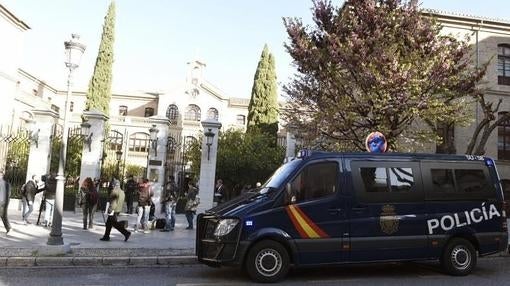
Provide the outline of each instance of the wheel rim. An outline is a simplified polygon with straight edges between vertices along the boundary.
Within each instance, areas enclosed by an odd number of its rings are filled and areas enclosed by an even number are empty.
[[[454,248],[451,253],[451,261],[454,267],[459,270],[463,270],[467,269],[470,265],[472,259],[470,251],[464,246],[459,245]]]
[[[273,249],[264,249],[259,251],[256,257],[255,261],[255,265],[258,272],[262,275],[266,277],[271,277],[277,274],[282,268],[282,258],[279,252]]]

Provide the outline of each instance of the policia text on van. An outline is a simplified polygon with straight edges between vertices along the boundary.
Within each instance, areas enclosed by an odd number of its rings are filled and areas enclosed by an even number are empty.
[[[199,216],[197,233],[196,250],[199,261],[211,266],[234,265],[244,267],[253,280],[264,282],[275,282],[285,277],[291,265],[296,266],[385,261],[427,260],[438,259],[447,273],[455,275],[468,275],[476,265],[477,257],[504,251],[507,246],[506,214],[500,182],[494,161],[484,157],[416,154],[333,153],[301,151],[299,157],[281,166],[262,187],[232,201],[214,208]]]

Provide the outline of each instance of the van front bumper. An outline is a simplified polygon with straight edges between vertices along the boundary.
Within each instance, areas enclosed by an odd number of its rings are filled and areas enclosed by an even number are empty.
[[[218,237],[214,236],[214,231],[220,219],[220,218],[214,216],[201,214],[197,219],[196,253],[199,262],[212,266],[231,265],[240,265],[248,244],[243,243],[239,243],[239,238],[241,231],[240,223],[227,235],[223,237]]]

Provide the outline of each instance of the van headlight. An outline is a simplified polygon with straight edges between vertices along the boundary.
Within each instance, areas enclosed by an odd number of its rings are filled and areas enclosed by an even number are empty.
[[[230,233],[236,226],[239,222],[239,220],[237,219],[222,219],[218,224],[214,232],[214,235],[219,237],[220,236],[224,236]]]

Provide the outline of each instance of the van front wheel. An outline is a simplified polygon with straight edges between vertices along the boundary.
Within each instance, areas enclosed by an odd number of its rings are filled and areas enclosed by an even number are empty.
[[[464,276],[470,274],[476,265],[477,259],[477,254],[475,249],[471,243],[468,240],[460,238],[454,238],[446,246],[442,256],[441,261],[442,266],[447,273],[451,275],[458,276]]]
[[[245,261],[245,268],[250,278],[257,282],[270,283],[277,282],[284,278],[287,274],[290,266],[290,261],[288,252],[280,243],[270,240],[264,240],[254,245],[250,250]]]

